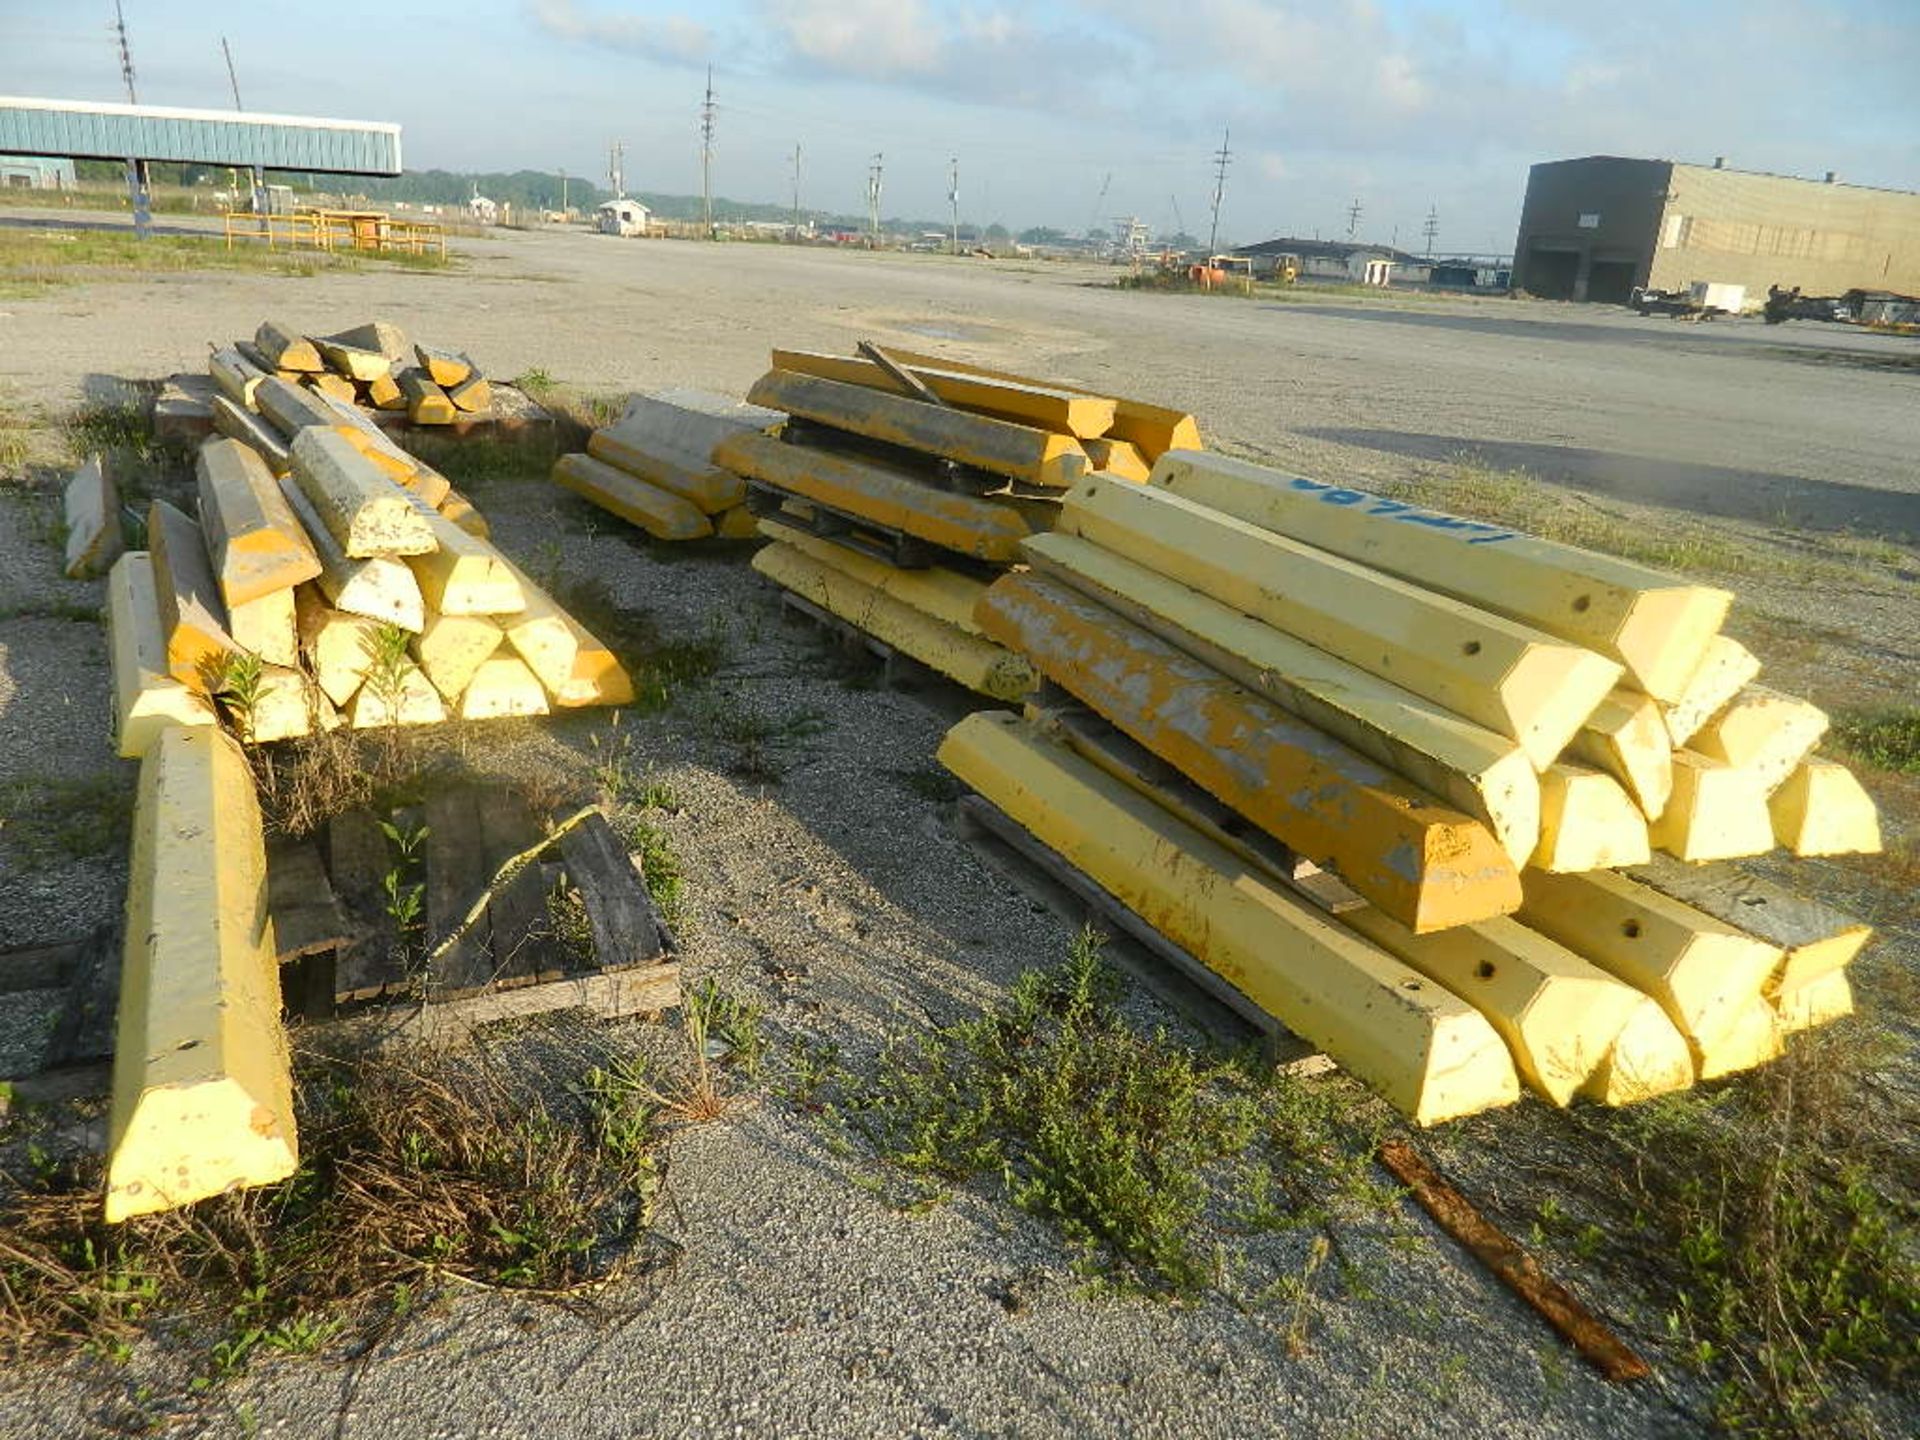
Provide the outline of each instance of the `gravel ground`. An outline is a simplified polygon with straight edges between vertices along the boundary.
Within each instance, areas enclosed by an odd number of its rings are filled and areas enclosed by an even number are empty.
[[[323,329],[378,315],[470,352],[501,377],[534,368],[590,391],[687,384],[742,393],[776,344],[845,350],[859,337],[939,348],[1192,406],[1216,442],[1354,484],[1445,470],[1461,447],[1543,457],[1542,475],[1606,491],[1587,452],[1632,460],[1615,514],[1766,543],[1837,529],[1918,535],[1920,419],[1911,341],[1742,323],[1684,326],[1588,308],[1501,302],[1251,304],[1095,289],[1110,271],[530,234],[469,243],[455,275],[370,271],[296,279],[192,274],[100,281],[0,303],[0,397],[57,415],[109,371],[145,377],[200,365],[206,339],[249,332],[264,314]],[[1005,1206],[973,1197],[913,1218],[859,1187],[816,1129],[771,1099],[673,1145],[666,1227],[686,1248],[670,1276],[607,1297],[632,1312],[615,1324],[501,1297],[464,1297],[361,1367],[265,1361],[225,1392],[203,1433],[304,1435],[1185,1434],[1667,1436],[1688,1428],[1659,1387],[1607,1388],[1444,1240],[1381,1259],[1379,1297],[1324,1301],[1304,1355],[1289,1356],[1281,1321],[1215,1301],[1175,1309],[1082,1297],[1058,1241]],[[475,490],[503,547],[533,569],[552,554],[673,635],[724,629],[732,657],[703,698],[618,726],[679,799],[665,826],[688,874],[687,965],[765,997],[776,1042],[829,1038],[858,1056],[888,1033],[963,1016],[1066,948],[1070,929],[975,856],[909,781],[966,702],[950,690],[888,691],[851,686],[817,639],[790,624],[738,554],[663,557],[545,484],[497,482]],[[43,587],[55,557],[32,505],[1,489],[0,778],[112,775],[98,632],[48,612],[75,587]],[[1882,564],[1843,586],[1828,578],[1740,587],[1780,652],[1776,675],[1818,698],[1910,698],[1920,674],[1912,579]],[[125,880],[118,857],[30,864],[0,830],[0,945],[59,937],[112,913]],[[85,1361],[0,1378],[0,1434],[93,1434],[116,1417]],[[489,731],[469,758],[513,773],[574,765],[612,716]],[[747,784],[702,716],[711,706],[745,707],[795,732],[775,745],[780,783]],[[1771,485],[1805,512],[1722,516],[1738,486]],[[0,1011],[0,1060],[36,1023],[15,1003]],[[1646,486],[1671,479],[1670,510],[1646,509]],[[1892,921],[1912,962],[1912,908]],[[1893,829],[1909,830],[1916,806],[1903,790]],[[1142,997],[1142,1018],[1182,1026]]]

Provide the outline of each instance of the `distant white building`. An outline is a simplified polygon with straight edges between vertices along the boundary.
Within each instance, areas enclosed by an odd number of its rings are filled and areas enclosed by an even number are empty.
[[[596,209],[596,229],[602,233],[627,237],[646,235],[650,224],[650,210],[635,199],[622,197],[600,204]]]
[[[492,225],[498,222],[499,214],[499,206],[492,199],[476,193],[470,199],[467,207],[472,219],[481,224]]]
[[[70,190],[76,187],[75,167],[72,159],[0,156],[0,187],[61,190]]]

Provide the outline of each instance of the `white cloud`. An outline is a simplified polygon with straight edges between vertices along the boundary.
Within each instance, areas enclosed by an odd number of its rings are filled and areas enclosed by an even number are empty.
[[[714,34],[706,25],[688,16],[673,14],[652,16],[584,7],[572,0],[528,0],[528,9],[537,26],[558,38],[665,62],[696,63],[710,58],[714,48]]]

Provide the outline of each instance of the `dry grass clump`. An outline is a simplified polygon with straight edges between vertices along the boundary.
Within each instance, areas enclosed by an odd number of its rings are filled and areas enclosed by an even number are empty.
[[[661,1179],[660,1144],[678,1081],[654,1081],[646,1059],[616,1031],[559,1024],[510,1034],[466,1052],[423,1051],[404,1056],[306,1055],[297,1067],[296,1104],[302,1139],[302,1168],[284,1183],[109,1227],[101,1217],[101,1159],[91,1154],[53,1155],[51,1134],[16,1133],[0,1156],[0,1349],[15,1356],[76,1345],[123,1359],[144,1334],[165,1335],[189,1366],[193,1390],[238,1370],[255,1350],[314,1350],[340,1337],[375,1336],[410,1312],[440,1281],[575,1298],[630,1272],[662,1264],[671,1248],[648,1230]]]

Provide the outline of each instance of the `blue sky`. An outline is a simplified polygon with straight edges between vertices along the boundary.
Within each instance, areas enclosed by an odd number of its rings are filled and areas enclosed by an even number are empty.
[[[1230,124],[1233,158],[1221,220],[1223,238],[1345,233],[1349,202],[1361,201],[1363,236],[1413,246],[1432,206],[1443,250],[1508,250],[1529,163],[1593,152],[1703,160],[1920,190],[1920,0],[1011,0],[420,0],[265,3],[261,0],[124,0],[142,101],[188,105],[230,104],[219,39],[231,41],[249,108],[400,121],[410,167],[564,169],[605,182],[607,142],[624,140],[629,188],[698,191],[697,113],[709,61],[718,99],[715,190],[738,199],[787,200],[797,142],[804,205],[859,213],[870,156],[883,153],[888,213],[943,215],[950,156],[960,160],[963,219],[1078,229],[1129,214],[1205,236],[1214,150]],[[0,0],[0,93],[121,99],[108,0]]]

